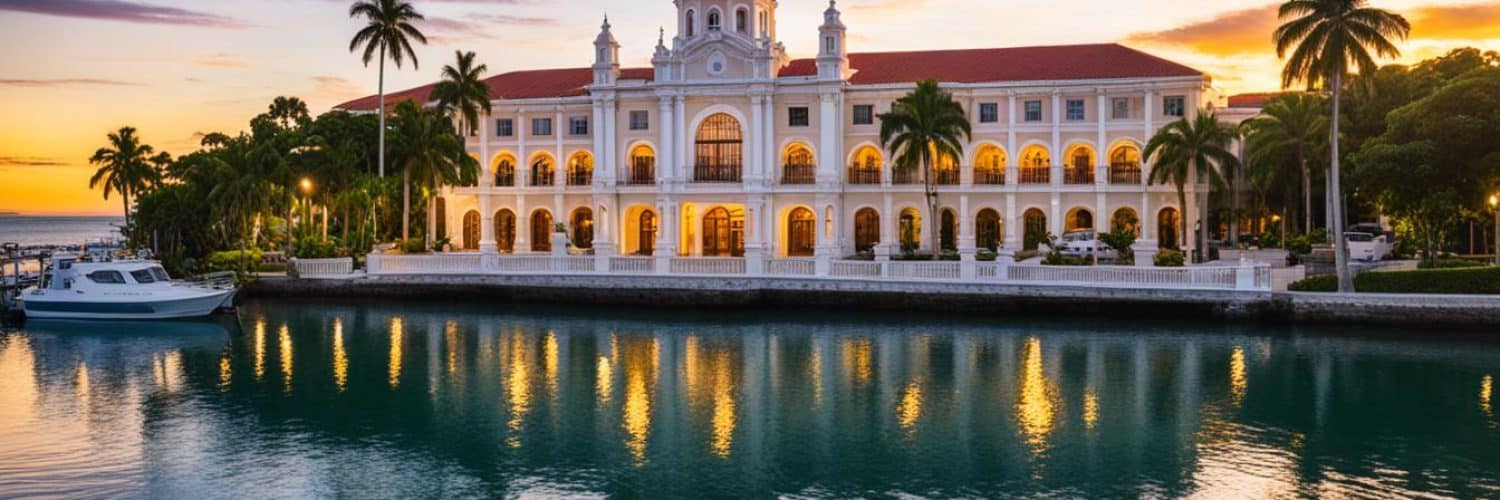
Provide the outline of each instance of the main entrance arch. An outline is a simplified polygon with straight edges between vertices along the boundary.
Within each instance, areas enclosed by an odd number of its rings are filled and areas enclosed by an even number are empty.
[[[789,212],[787,226],[788,230],[787,237],[788,244],[787,255],[791,257],[809,257],[815,255],[816,237],[817,230],[816,217],[812,211],[806,208],[799,207]]]
[[[702,255],[714,257],[740,257],[744,255],[744,219],[743,212],[734,213],[722,206],[711,210],[703,218]]]

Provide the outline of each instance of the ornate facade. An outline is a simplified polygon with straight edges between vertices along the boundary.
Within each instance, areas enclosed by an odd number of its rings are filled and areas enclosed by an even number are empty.
[[[441,228],[457,247],[471,251],[511,253],[552,252],[554,224],[566,224],[571,245],[603,255],[700,256],[782,258],[954,249],[967,256],[982,248],[1012,253],[1069,230],[1129,226],[1139,232],[1138,252],[1193,244],[1179,237],[1180,224],[1198,219],[1198,206],[1179,207],[1173,185],[1147,186],[1150,167],[1141,160],[1144,144],[1159,128],[1212,102],[1209,78],[1199,71],[1115,44],[887,53],[847,53],[847,29],[832,1],[817,34],[820,50],[815,58],[790,60],[778,38],[775,0],[677,0],[676,37],[658,39],[651,68],[621,68],[618,44],[606,19],[595,42],[594,64],[587,68],[513,72],[490,78],[494,109],[467,146],[485,168],[479,185],[444,189]],[[923,79],[937,79],[965,109],[974,127],[963,157],[945,160],[934,170],[940,210],[929,214],[921,169],[896,166],[879,140],[880,114]],[[430,86],[393,94],[390,101],[426,100]],[[344,109],[374,109],[374,97],[339,106]],[[929,241],[927,224],[938,224],[938,241]]]

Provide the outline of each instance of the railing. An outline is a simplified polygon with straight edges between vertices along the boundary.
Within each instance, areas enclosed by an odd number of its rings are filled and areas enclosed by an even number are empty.
[[[816,168],[812,165],[785,165],[783,168],[783,174],[781,183],[785,185],[807,185],[815,183],[816,173]]]
[[[496,174],[495,179],[495,187],[513,187],[515,184],[515,175],[513,171],[507,174]]]
[[[548,171],[533,171],[531,175],[531,181],[530,185],[539,187],[552,186],[556,183],[552,173],[549,169]]]
[[[626,182],[627,185],[651,185],[656,183],[654,168],[654,164],[639,163],[631,166]]]
[[[1019,171],[1020,176],[1019,181],[1022,184],[1050,184],[1050,167],[1022,167]]]
[[[1058,285],[1113,288],[1272,291],[1295,277],[1262,265],[1180,267],[1176,268],[1113,266],[1051,266],[994,262],[954,261],[862,261],[815,258],[766,259],[752,263],[744,258],[666,257],[515,255],[462,254],[398,255],[370,254],[367,275],[503,275],[507,274],[715,276],[803,277],[819,279],[852,279],[900,282],[905,281],[1053,286]],[[296,268],[301,276],[352,276],[352,263],[346,259],[341,262],[298,261]]]
[[[1065,169],[1065,183],[1071,185],[1080,185],[1093,184],[1095,181],[1094,169],[1091,167],[1084,167],[1070,166]]]
[[[1005,171],[1002,169],[977,169],[974,173],[974,179],[973,183],[977,185],[1003,185],[1006,183],[1005,176]]]
[[[742,181],[742,169],[740,165],[696,165],[694,168],[694,181],[705,183],[733,183]]]
[[[959,184],[960,178],[958,169],[940,169],[934,171],[935,179],[937,185],[955,185]]]
[[[920,182],[920,172],[915,168],[909,168],[907,169],[898,169],[893,172],[893,184],[902,185],[916,184]]]
[[[592,183],[592,170],[576,170],[569,173],[567,177],[567,186],[590,186]]]
[[[1117,164],[1110,167],[1110,180],[1111,184],[1124,184],[1137,185],[1142,183],[1142,170],[1138,164]]]
[[[848,184],[855,185],[878,185],[882,183],[881,176],[881,172],[879,168],[860,167],[851,167],[848,171]]]
[[[292,259],[295,276],[300,278],[319,277],[343,277],[353,274],[353,258],[346,258],[320,259]]]

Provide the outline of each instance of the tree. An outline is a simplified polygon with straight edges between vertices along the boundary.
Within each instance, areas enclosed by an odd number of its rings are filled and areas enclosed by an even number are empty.
[[[112,192],[119,194],[122,200],[126,227],[131,227],[131,198],[144,193],[160,182],[162,174],[157,166],[164,158],[169,160],[170,156],[163,157],[155,154],[154,147],[141,143],[134,127],[125,127],[108,134],[109,146],[100,148],[91,156],[89,163],[100,167],[90,179],[90,190],[103,186],[105,200]]]
[[[1309,231],[1312,227],[1312,163],[1327,147],[1328,118],[1324,108],[1326,100],[1316,94],[1283,94],[1272,99],[1263,107],[1260,114],[1246,121],[1242,127],[1246,134],[1246,160],[1249,176],[1254,179],[1278,179],[1283,186],[1298,185],[1287,181],[1294,176],[1284,173],[1289,170],[1300,174],[1303,223],[1302,230]]]
[[[971,137],[971,125],[961,105],[953,99],[950,93],[940,88],[937,80],[924,80],[917,83],[917,88],[896,101],[890,112],[881,114],[881,144],[892,152],[897,168],[921,168],[924,175],[924,190],[929,208],[928,234],[935,254],[941,251],[937,230],[938,214],[938,195],[934,170],[935,163],[944,159],[955,160],[963,157],[963,145]]]
[[[419,62],[411,44],[411,39],[426,45],[426,36],[411,23],[425,19],[409,2],[402,0],[358,0],[351,7],[348,14],[352,18],[363,18],[367,24],[355,34],[350,43],[349,51],[363,50],[362,61],[366,67],[379,52],[379,112],[380,116],[378,166],[380,176],[384,177],[385,155],[386,108],[384,90],[384,74],[385,62],[388,57],[399,69],[406,59],[410,59],[414,68],[419,68]]]
[[[1368,0],[1290,0],[1279,7],[1278,17],[1285,22],[1272,34],[1278,56],[1287,60],[1282,77],[1283,87],[1289,87],[1298,82],[1304,82],[1310,90],[1325,86],[1332,91],[1332,117],[1330,135],[1331,162],[1329,172],[1330,200],[1340,293],[1354,292],[1353,277],[1348,266],[1348,252],[1344,233],[1343,207],[1341,200],[1339,130],[1343,86],[1352,66],[1361,74],[1370,74],[1378,69],[1371,52],[1380,57],[1398,57],[1400,52],[1392,40],[1404,40],[1410,32],[1410,25],[1404,17],[1381,9],[1368,7]]]
[[[429,192],[436,189],[439,184],[465,184],[477,182],[479,163],[466,153],[464,142],[454,131],[452,122],[439,112],[423,108],[411,101],[404,101],[396,106],[394,128],[400,144],[398,151],[403,182],[403,203],[402,240],[409,239],[411,179],[432,180]]]
[[[1166,125],[1148,141],[1144,154],[1153,164],[1148,182],[1153,185],[1170,183],[1175,187],[1179,202],[1179,208],[1185,215],[1186,203],[1185,186],[1194,179],[1207,180],[1212,187],[1225,187],[1225,181],[1221,170],[1231,170],[1239,167],[1239,160],[1229,148],[1236,135],[1234,127],[1220,123],[1215,113],[1210,110],[1202,110],[1191,121],[1186,117]],[[1186,221],[1181,226],[1181,241],[1188,241]],[[1197,240],[1197,247],[1201,252],[1205,246],[1201,231]],[[1204,214],[1209,205],[1205,193],[1204,208],[1199,214]]]
[[[460,122],[458,130],[466,134],[473,134],[477,128],[480,111],[487,115],[491,112],[489,86],[483,81],[483,76],[488,70],[487,65],[483,64],[475,65],[475,53],[456,51],[456,65],[446,65],[442,71],[442,80],[433,87],[431,98],[437,101],[438,107],[448,113]]]

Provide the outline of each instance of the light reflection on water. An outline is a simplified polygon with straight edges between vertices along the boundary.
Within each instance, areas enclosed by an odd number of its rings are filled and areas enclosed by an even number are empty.
[[[988,496],[1009,495],[1222,497],[1500,495],[1500,427],[1493,409],[1493,374],[1500,371],[1500,346],[1456,340],[1423,342],[1312,336],[1314,332],[1194,326],[1118,329],[1069,323],[969,323],[931,318],[738,314],[699,316],[546,309],[529,314],[456,306],[254,303],[242,309],[246,324],[156,323],[118,329],[40,323],[0,335],[0,497],[28,495],[198,497],[232,491],[255,496],[422,496],[438,490],[450,495],[846,496]]]

